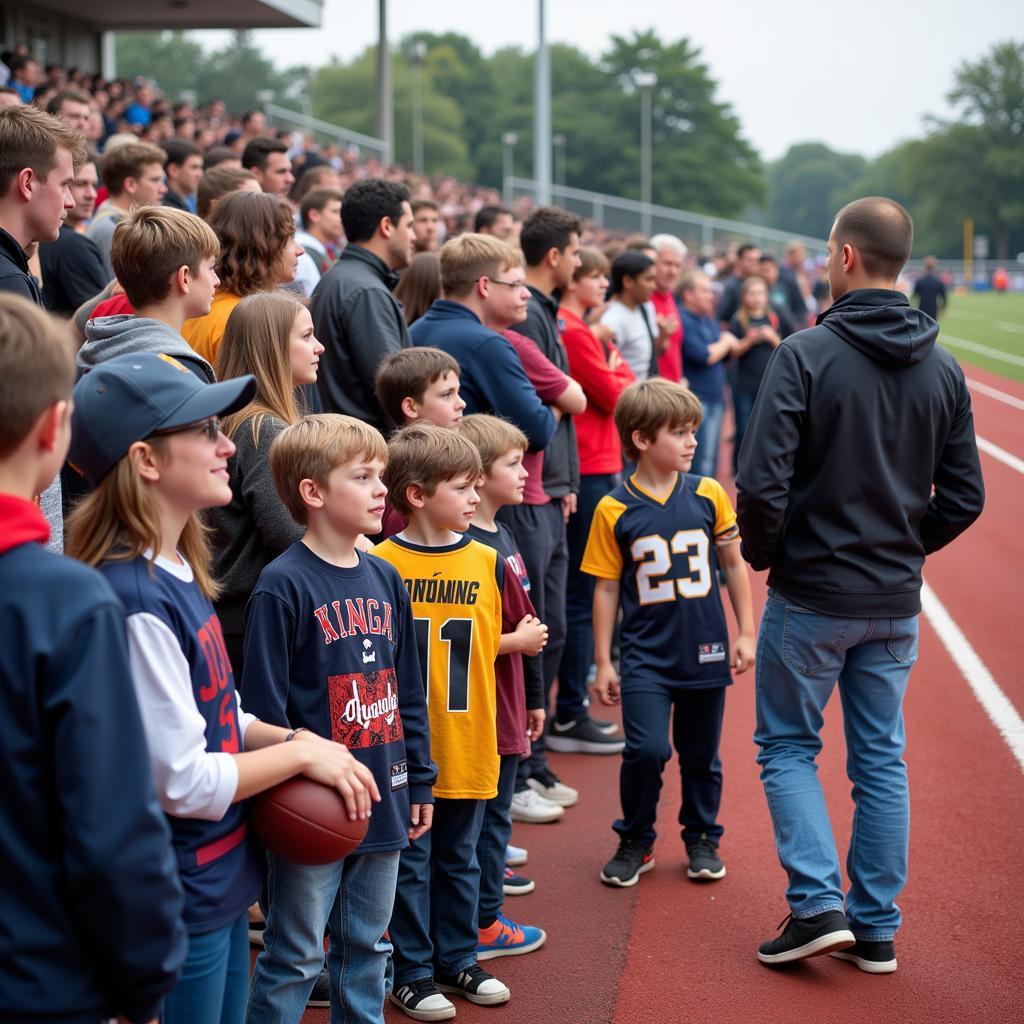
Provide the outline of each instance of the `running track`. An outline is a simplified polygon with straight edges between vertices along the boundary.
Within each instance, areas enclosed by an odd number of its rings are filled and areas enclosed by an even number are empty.
[[[874,978],[826,956],[780,972],[759,965],[754,950],[786,915],[783,873],[776,860],[769,820],[754,760],[753,673],[738,677],[729,697],[722,748],[726,785],[722,816],[726,831],[721,850],[729,871],[722,882],[698,886],[685,878],[685,857],[674,820],[679,793],[670,763],[662,796],[656,867],[632,890],[610,890],[597,877],[616,844],[608,825],[617,812],[617,758],[553,755],[556,772],[581,790],[581,802],[553,826],[515,826],[513,842],[530,848],[530,864],[522,871],[537,881],[535,894],[506,901],[509,915],[548,930],[546,948],[528,956],[490,961],[488,967],[512,987],[512,1001],[503,1008],[485,1009],[457,999],[458,1021],[563,1024],[791,1024],[845,1022],[853,1024],[1020,1024],[1024,1019],[1024,971],[1019,908],[1024,877],[1024,773],[925,616],[921,619],[920,655],[906,699],[912,814],[910,881],[900,901],[906,922],[898,937],[899,972]],[[981,454],[989,499],[983,517],[961,540],[927,562],[926,580],[1019,713],[1024,713],[1021,573],[1024,568],[1024,474],[985,452]],[[970,366],[977,434],[1003,451],[1024,460],[1024,385]],[[829,708],[820,772],[842,854],[849,835],[851,808],[842,752],[841,715],[835,698]],[[753,581],[757,611],[764,600],[764,575]],[[327,1011],[308,1011],[307,1024],[327,1022]],[[409,1021],[389,1007],[388,1022]]]

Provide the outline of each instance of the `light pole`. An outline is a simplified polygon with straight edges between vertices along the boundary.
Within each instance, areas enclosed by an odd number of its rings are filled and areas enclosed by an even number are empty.
[[[387,32],[387,7],[386,0],[378,0],[378,29],[376,99],[377,134],[384,144],[383,163],[391,163],[394,159],[394,132],[390,50]]]
[[[427,52],[427,45],[424,40],[420,39],[413,42],[411,50],[412,71],[413,159],[414,171],[419,174],[423,173],[424,167],[424,136],[422,83],[423,67]]]
[[[634,82],[641,95],[641,199],[644,204],[641,226],[643,233],[649,235],[651,230],[652,176],[652,92],[658,81],[655,72],[637,72],[634,77]]]
[[[554,177],[556,186],[564,190],[566,183],[566,147],[567,139],[565,134],[558,133],[552,136],[552,142],[554,154]]]
[[[511,205],[513,198],[511,181],[514,171],[514,149],[518,141],[517,132],[509,131],[504,133],[502,137],[503,151],[503,186],[504,198],[506,205]]]
[[[550,57],[546,35],[545,0],[538,0],[538,47],[535,59],[534,80],[534,176],[536,182],[536,200],[539,205],[550,204],[551,172],[551,88]]]

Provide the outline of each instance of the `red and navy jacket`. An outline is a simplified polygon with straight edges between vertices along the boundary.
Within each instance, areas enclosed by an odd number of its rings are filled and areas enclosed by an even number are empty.
[[[146,612],[162,621],[176,637],[189,666],[195,704],[205,721],[206,750],[213,752],[237,753],[243,750],[234,681],[219,621],[213,608],[195,581],[185,582],[168,573],[152,569],[148,559],[141,556],[130,561],[104,563],[100,569],[125,606],[128,615]],[[233,921],[256,900],[260,885],[260,874],[254,846],[248,841],[244,802],[232,803],[220,822],[167,815],[186,897],[184,919],[190,933],[211,932]]]

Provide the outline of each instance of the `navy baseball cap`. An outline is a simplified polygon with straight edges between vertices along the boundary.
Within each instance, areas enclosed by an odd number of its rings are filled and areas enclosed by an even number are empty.
[[[143,440],[159,430],[171,429],[239,410],[251,401],[256,391],[256,378],[249,375],[214,384],[205,383],[173,357],[149,352],[116,356],[96,366],[82,377],[74,388],[69,462],[95,486],[136,441]]]

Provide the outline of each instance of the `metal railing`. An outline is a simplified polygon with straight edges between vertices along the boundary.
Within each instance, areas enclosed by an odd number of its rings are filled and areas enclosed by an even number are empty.
[[[680,237],[692,250],[703,251],[723,248],[731,243],[753,242],[766,251],[776,254],[781,253],[787,244],[794,241],[802,243],[812,257],[825,254],[826,241],[764,226],[722,218],[559,185],[552,185],[551,190],[552,202],[607,230],[617,232],[671,233]],[[508,203],[523,197],[536,201],[539,189],[535,180],[507,176],[504,183],[504,194]]]
[[[262,108],[269,124],[278,123],[285,127],[294,126],[300,130],[311,132],[316,136],[325,137],[335,142],[339,142],[348,147],[356,147],[360,152],[367,150],[377,156],[384,162],[388,162],[388,149],[385,141],[350,129],[346,129],[303,113],[278,106],[272,103],[265,103]]]

